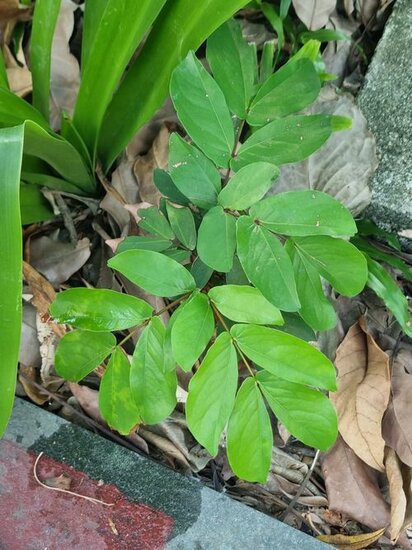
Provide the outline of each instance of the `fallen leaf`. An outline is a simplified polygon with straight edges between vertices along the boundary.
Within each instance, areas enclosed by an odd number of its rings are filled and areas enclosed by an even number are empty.
[[[32,401],[38,405],[43,405],[49,400],[49,396],[29,382],[32,381],[37,382],[37,369],[32,366],[27,366],[20,362],[19,369],[19,380],[24,389],[26,394]]]
[[[321,541],[330,544],[341,550],[362,550],[377,541],[384,533],[385,529],[384,528],[373,532],[357,535],[345,535],[341,534],[331,535],[320,535],[315,538]]]
[[[299,18],[306,26],[310,30],[318,30],[326,24],[330,15],[335,10],[336,0],[291,0],[296,13]]]
[[[66,490],[70,490],[72,479],[68,476],[64,474],[61,474],[60,476],[43,479],[43,483],[49,487],[61,489]]]
[[[338,372],[337,380],[338,392],[331,394],[331,399],[335,406],[338,414],[339,430],[344,440],[363,461],[370,466],[380,471],[384,471],[383,461],[385,442],[382,436],[381,429],[382,419],[388,404],[390,393],[389,356],[379,348],[371,336],[367,333],[365,319],[361,318],[358,323],[352,326],[337,351],[335,364]]]
[[[20,21],[28,21],[31,19],[32,11],[32,7],[22,6],[18,0],[1,0],[0,5],[0,46],[9,43],[15,24]]]
[[[334,447],[323,456],[322,467],[330,510],[340,513],[361,523],[372,529],[381,529],[390,525],[390,515],[389,506],[381,494],[374,470],[362,461],[343,440],[340,436]]]
[[[39,367],[41,363],[41,359],[38,339],[37,336],[37,327],[36,322],[37,312],[35,307],[31,304],[27,302],[23,302],[23,319],[21,337],[21,342],[19,356],[19,362],[29,367]]]
[[[111,185],[120,195],[124,200],[126,204],[134,204],[139,202],[139,195],[137,182],[133,172],[133,168],[134,162],[125,160],[121,162],[112,175]],[[130,213],[125,209],[124,205],[111,194],[107,193],[101,202],[101,208],[110,214],[120,231],[120,236],[127,236],[129,233],[129,229],[131,218]]]
[[[392,543],[395,543],[403,530],[409,528],[412,523],[412,504],[411,469],[403,464],[399,459],[393,449],[387,447],[385,454],[385,462],[386,472],[388,479],[391,504],[391,525],[390,530]]]
[[[86,237],[80,240],[74,245],[71,243],[58,241],[57,238],[52,238],[48,236],[43,236],[31,240],[30,247],[30,262],[34,268],[44,275],[49,280],[51,284],[57,286],[66,281],[83,266],[90,256],[90,241]]]
[[[153,173],[156,168],[161,168],[163,169],[167,167],[168,155],[169,132],[166,126],[163,125],[153,143],[152,147],[146,155],[137,157],[133,169],[135,175],[138,182],[139,192],[141,201],[149,202],[158,205],[159,201],[162,196],[155,186],[153,180]]]
[[[80,83],[80,73],[79,64],[75,56],[71,54],[69,46],[69,41],[72,35],[74,26],[74,11],[79,7],[70,0],[63,0],[60,9],[53,38],[51,56],[50,95],[51,103],[50,124],[54,130],[60,130],[61,116],[63,112],[71,116],[73,112]]]
[[[23,262],[23,273],[24,279],[30,287],[33,294],[32,303],[37,310],[39,315],[43,322],[47,322],[50,318],[49,311],[49,306],[55,298],[56,294],[55,290],[49,282],[27,262]],[[65,333],[64,326],[53,323],[49,323],[53,331],[57,336],[62,337]]]
[[[348,116],[352,117],[352,128],[348,131],[333,134],[322,148],[303,162],[282,166],[280,179],[269,194],[302,189],[313,189],[327,193],[344,204],[354,215],[358,215],[370,204],[371,192],[368,184],[378,165],[375,140],[373,136],[368,129],[366,120],[350,94],[339,94],[331,87],[327,87],[322,90],[320,97],[306,113],[311,114],[321,113]]]
[[[388,446],[395,450],[401,460],[410,467],[412,466],[412,374],[406,373],[406,368],[412,364],[412,352],[403,348],[397,355],[392,365],[391,388],[392,398],[383,420],[382,429],[382,434],[385,441]]]

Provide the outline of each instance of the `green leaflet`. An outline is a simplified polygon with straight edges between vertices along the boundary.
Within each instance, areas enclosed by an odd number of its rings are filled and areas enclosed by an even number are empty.
[[[169,154],[169,172],[173,182],[179,191],[195,205],[201,208],[209,209],[216,204],[217,195],[221,186],[221,180],[219,172],[214,165],[200,150],[184,141],[176,132],[170,135]]]
[[[201,3],[193,3],[193,0],[169,0],[157,19],[141,52],[123,80],[115,94],[106,114],[100,138],[99,155],[106,170],[135,134],[153,115],[161,106],[168,93],[170,75],[178,63],[185,57],[189,50],[196,50],[212,32],[246,4],[248,0],[206,0]]]
[[[257,288],[245,285],[225,285],[212,288],[208,294],[213,303],[222,314],[233,321],[245,323],[282,325],[284,321],[281,312],[266,299]]]
[[[254,325],[237,325],[232,326],[231,333],[244,354],[261,367],[280,378],[301,384],[309,385],[334,391],[336,387],[336,376],[334,366],[326,356],[305,341],[275,329]]]
[[[51,53],[53,37],[60,8],[61,0],[37,0],[35,4],[33,17],[30,47],[30,65],[33,83],[33,104],[44,117],[47,121],[49,119],[50,87],[51,61]]]
[[[305,159],[322,146],[334,131],[346,129],[350,127],[351,120],[345,117],[318,114],[320,115],[308,115],[292,116],[276,120],[257,130],[242,144],[236,157],[231,162],[232,168],[236,170],[252,162],[263,161],[269,162],[279,166],[287,163],[298,162]]]
[[[189,201],[185,195],[181,193],[174,183],[169,173],[162,169],[156,168],[153,173],[153,179],[154,183],[157,188],[163,195],[171,200],[175,203],[183,205],[187,205]],[[169,159],[171,152],[169,149]]]
[[[227,208],[233,210],[243,210],[249,207],[261,199],[273,185],[273,181],[279,177],[280,172],[278,168],[272,164],[264,162],[257,162],[248,165],[242,168],[231,178],[227,184],[218,195],[218,202],[223,208]]]
[[[103,418],[111,428],[123,435],[128,435],[141,421],[139,412],[133,401],[129,383],[130,371],[130,364],[126,355],[121,350],[117,349],[113,352],[105,373],[100,383],[99,394],[99,408]]]
[[[197,249],[199,256],[204,263],[215,270],[221,272],[229,272],[233,264],[233,258],[236,247],[236,218],[230,214],[226,213],[221,206],[217,206],[208,211],[202,221],[198,233],[198,238]]]
[[[173,410],[176,404],[177,379],[175,370],[170,370],[166,361],[164,345],[166,330],[159,317],[153,317],[140,336],[133,354],[130,373],[130,387],[133,398],[143,421],[147,424],[155,424],[165,419]]]
[[[250,377],[245,380],[237,394],[233,411],[229,420],[227,432],[227,452],[230,465],[236,475],[245,480],[254,482],[265,483],[268,475],[272,456],[273,436],[269,416],[264,403],[262,395],[254,378]]]
[[[305,43],[309,40],[316,40],[322,42],[328,42],[333,41],[346,40],[350,41],[351,39],[350,35],[341,31],[330,29],[318,29],[320,30],[302,32],[299,37],[301,41]]]
[[[197,237],[195,223],[193,215],[190,209],[186,207],[182,207],[178,208],[167,202],[166,205],[168,218],[172,229],[176,237],[184,246],[190,250],[194,249],[196,245],[196,239]]]
[[[274,232],[286,235],[299,236],[326,235],[341,237],[354,235],[357,231],[356,226],[351,214],[344,206],[329,195],[318,191],[309,190],[307,191],[291,191],[278,194],[265,199],[253,206],[250,212],[250,216],[259,220],[262,225]]]
[[[186,372],[190,370],[206,347],[213,334],[215,326],[213,312],[209,303],[209,299],[205,294],[195,291],[192,295],[178,310],[171,332],[171,342],[173,355],[176,361]]]
[[[192,264],[191,269],[191,273],[195,280],[197,288],[202,289],[206,285],[213,273],[213,269],[203,263],[201,259],[197,257]]]
[[[0,293],[1,297],[0,338],[1,351],[0,382],[1,393],[0,406],[0,438],[5,431],[12,409],[16,384],[17,365],[19,353],[22,315],[21,311],[22,289],[22,237],[19,200],[20,178],[23,144],[23,126],[0,129],[0,176],[1,216],[3,227],[0,254]]]
[[[241,119],[246,119],[246,113],[253,95],[254,95],[256,68],[256,55],[253,49],[243,38],[239,24],[233,20],[229,20],[215,31],[209,38],[207,42],[207,59],[213,73],[214,78],[223,92],[230,110]]]
[[[190,292],[195,289],[195,282],[191,274],[180,264],[174,260],[160,253],[146,250],[128,250],[117,255],[108,261],[108,266],[120,272],[132,282],[155,296],[168,297],[181,295]]]
[[[157,252],[162,252],[167,249],[171,247],[172,244],[170,240],[167,240],[160,237],[142,236],[129,236],[124,239],[118,246],[117,253],[123,252],[127,250],[136,250],[134,249],[151,250]]]
[[[50,313],[56,322],[69,324],[78,328],[94,331],[113,331],[122,330],[140,325],[144,321],[150,318],[153,311],[152,307],[144,301],[133,296],[106,289],[72,288],[59,293],[50,307]]]
[[[243,216],[238,219],[237,226],[237,252],[244,271],[249,279],[260,291],[267,300],[280,309],[286,311],[297,311],[300,306],[295,284],[292,264],[290,259],[277,237],[261,226],[254,223],[253,219],[248,216]]]
[[[371,288],[384,302],[387,307],[393,314],[406,334],[412,337],[412,319],[408,309],[408,301],[394,280],[382,266],[365,254],[367,260],[368,274],[367,286]]]
[[[227,167],[234,147],[234,130],[232,120],[223,93],[217,84],[198,61],[193,52],[189,52],[184,61],[180,63],[173,73],[170,84],[170,94],[180,120],[188,134],[199,148],[218,166]],[[190,88],[190,94],[186,93]]]
[[[321,392],[276,377],[266,371],[262,371],[257,374],[257,378],[265,398],[276,416],[285,426],[288,431],[307,445],[326,451],[335,443],[338,432],[336,413],[330,400]]]
[[[337,316],[332,304],[326,297],[323,291],[321,280],[318,272],[306,258],[289,240],[285,247],[291,257],[293,265],[298,295],[301,305],[300,314],[306,323],[316,330],[322,331],[331,329],[337,324]]]
[[[199,369],[190,381],[188,397],[186,405],[186,417],[189,429],[198,441],[213,455],[217,454],[220,437],[233,409],[237,387],[238,376],[236,351],[228,333],[221,333],[209,349]]]
[[[292,114],[302,110],[316,99],[320,91],[320,79],[311,61],[307,59],[301,59],[292,64],[285,65],[271,76],[264,83],[259,89],[250,106],[249,112],[247,116],[247,122],[253,126],[262,126],[274,119]]]
[[[81,380],[101,364],[106,358],[115,349],[116,343],[115,337],[110,332],[94,332],[79,330],[75,330],[65,334],[59,343],[56,351],[55,364],[57,373],[62,377],[73,382],[77,382]]]
[[[171,241],[175,238],[174,234],[167,219],[159,209],[153,206],[148,208],[138,210],[138,215],[139,219],[138,224],[140,227],[149,233],[162,237],[163,239]]]
[[[259,82],[261,83],[267,80],[271,76],[273,72],[273,68],[275,64],[275,56],[276,42],[274,39],[272,40],[265,41],[262,47],[262,52],[260,61],[259,74]]]
[[[301,256],[306,258],[317,270],[340,294],[347,296],[354,296],[362,291],[366,283],[368,275],[366,261],[363,255],[358,249],[348,242],[341,239],[337,239],[327,236],[320,236],[316,237],[297,237],[292,240],[298,249]]]
[[[104,10],[98,9],[99,24],[92,28],[88,25],[85,30],[93,33],[93,37],[86,42],[87,51],[83,58],[85,64],[82,70],[82,76],[74,114],[73,121],[88,148],[92,158],[94,158],[96,145],[100,129],[107,107],[128,63],[134,52],[158,15],[166,0],[141,0],[137,2],[133,0],[107,0]]]
[[[189,250],[180,249],[176,248],[171,248],[169,249],[164,251],[163,254],[184,265],[188,263],[190,259],[191,254]]]

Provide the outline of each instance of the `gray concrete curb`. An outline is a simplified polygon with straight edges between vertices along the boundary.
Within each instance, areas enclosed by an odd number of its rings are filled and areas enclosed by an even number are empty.
[[[102,480],[107,484],[114,484],[128,500],[147,506],[172,518],[174,526],[165,548],[187,550],[246,549],[319,550],[328,546],[274,519],[203,486],[194,480],[183,476],[150,460],[102,438],[22,400],[17,399],[10,424],[6,433],[4,446],[8,441],[35,454],[44,452],[47,457],[71,466],[94,480]],[[126,546],[110,545],[106,548],[130,548]],[[16,550],[7,546],[4,550]],[[0,451],[0,472],[2,455]]]

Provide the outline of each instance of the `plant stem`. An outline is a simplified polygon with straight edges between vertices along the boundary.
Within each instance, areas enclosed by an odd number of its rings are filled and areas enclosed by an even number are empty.
[[[234,158],[239,141],[245,124],[245,120],[242,120],[239,125],[238,129],[236,133],[234,145],[231,155],[231,158]],[[230,173],[230,167],[229,167],[224,177],[223,181],[223,185],[224,187],[227,183],[229,179]]]
[[[232,339],[234,343],[235,347],[242,359],[245,365],[254,378],[255,374],[247,359],[243,353],[240,349],[236,341]],[[230,330],[227,325],[223,318],[213,303],[211,303],[214,312],[219,321],[222,325],[226,331],[230,333]]]
[[[190,292],[180,297],[161,309],[155,312],[154,312],[152,316],[158,316],[162,314],[175,306],[180,303],[189,296]],[[141,327],[148,322],[148,320],[144,320],[141,324],[137,326],[129,332],[130,333],[117,344],[117,347],[120,347],[134,335],[137,331]]]

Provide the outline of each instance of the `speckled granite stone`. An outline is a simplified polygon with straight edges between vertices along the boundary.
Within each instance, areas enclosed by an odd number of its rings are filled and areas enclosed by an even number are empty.
[[[397,230],[412,229],[412,55],[412,0],[397,0],[392,14],[388,21],[382,38],[378,46],[367,74],[365,84],[359,96],[358,103],[367,119],[369,127],[375,136],[377,143],[380,162],[378,169],[372,181],[372,202],[365,214],[379,224]]]

